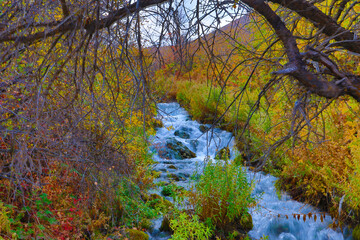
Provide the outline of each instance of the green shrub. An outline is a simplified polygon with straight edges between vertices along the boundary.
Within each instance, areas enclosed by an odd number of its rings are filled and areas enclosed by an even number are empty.
[[[211,228],[210,228],[203,223],[199,221],[199,218],[196,214],[191,217],[185,213],[180,213],[180,214],[177,218],[170,221],[170,225],[171,227],[174,232],[171,239],[174,240],[181,240],[188,239],[192,240],[199,239],[203,240],[208,239],[212,234]]]
[[[142,223],[147,221],[147,219],[151,219],[156,217],[159,213],[157,208],[152,208],[152,201],[146,202],[141,198],[141,191],[139,187],[129,179],[123,179],[119,186],[117,191],[116,200],[118,202],[121,218],[122,216],[122,221],[127,227],[136,226],[140,227]]]
[[[227,163],[222,161],[213,162],[209,161],[205,167],[203,174],[195,185],[195,189],[190,194],[189,201],[194,207],[196,212],[202,221],[210,222],[218,229],[225,229],[230,224],[237,220],[241,219],[242,216],[248,214],[248,208],[255,203],[254,198],[250,196],[252,188],[247,181],[245,172],[239,167],[234,164]]]

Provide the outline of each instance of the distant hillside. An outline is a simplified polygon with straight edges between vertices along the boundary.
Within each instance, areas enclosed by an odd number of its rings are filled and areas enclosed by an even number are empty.
[[[181,46],[163,46],[159,48],[153,47],[147,49],[147,53],[152,56],[155,56],[157,60],[154,62],[157,67],[165,63],[177,62],[177,59],[182,55],[192,55],[198,52],[203,52],[203,46],[210,46],[213,51],[214,55],[218,55],[223,56],[229,53],[237,43],[244,44],[248,43],[251,35],[249,30],[248,25],[251,20],[250,14],[246,14],[239,18],[218,29],[217,29],[201,38],[190,41],[184,40]]]

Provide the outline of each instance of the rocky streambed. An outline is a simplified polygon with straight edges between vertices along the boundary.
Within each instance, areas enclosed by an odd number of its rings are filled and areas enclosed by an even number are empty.
[[[156,181],[167,182],[173,181],[177,186],[190,189],[190,177],[197,171],[202,169],[205,159],[209,158],[220,159],[225,155],[233,160],[236,154],[231,133],[218,129],[209,129],[210,126],[200,124],[196,121],[192,121],[188,113],[177,103],[162,103],[158,105],[159,116],[163,123],[163,127],[157,129],[157,133],[152,140],[152,148],[154,152],[154,159],[157,163],[153,170],[161,172],[160,176]],[[253,195],[260,199],[256,207],[250,210],[253,221],[253,228],[248,234],[253,239],[259,239],[267,236],[267,239],[273,240],[277,239],[282,240],[333,240],[352,239],[350,230],[346,229],[341,230],[339,229],[335,230],[328,227],[333,221],[329,215],[319,212],[319,210],[313,207],[293,200],[285,193],[277,194],[274,184],[277,178],[260,172],[247,171],[247,176],[249,181],[253,181],[255,184]],[[149,234],[151,239],[169,239],[171,236],[166,232],[160,230],[162,218],[154,221],[153,229]],[[166,187],[159,187],[154,193],[166,195]],[[172,197],[164,196],[167,200],[172,201]]]

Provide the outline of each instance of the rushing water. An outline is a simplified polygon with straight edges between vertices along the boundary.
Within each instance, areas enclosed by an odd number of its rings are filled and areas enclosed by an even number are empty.
[[[287,194],[283,193],[279,196],[277,193],[274,185],[276,178],[267,174],[247,171],[248,179],[256,184],[253,193],[260,199],[257,207],[250,210],[253,220],[254,228],[249,232],[249,236],[253,239],[259,239],[264,236],[268,236],[270,240],[276,239],[283,240],[333,240],[352,239],[350,231],[346,230],[342,232],[333,230],[327,227],[333,220],[327,214],[321,222],[320,211],[311,206],[292,200]],[[236,154],[233,145],[232,134],[228,132],[218,129],[212,129],[204,133],[200,130],[200,125],[197,121],[192,121],[188,113],[177,103],[163,103],[158,105],[159,111],[164,127],[158,129],[153,141],[153,148],[156,153],[166,150],[166,142],[173,137],[191,150],[196,153],[196,158],[178,160],[161,158],[158,153],[154,155],[154,159],[157,163],[154,169],[161,172],[160,178],[156,181],[169,181],[169,175],[174,174],[179,177],[179,181],[175,183],[187,189],[189,188],[189,177],[198,169],[202,166],[206,157],[215,158],[216,151],[228,145],[231,152],[230,158],[233,159]],[[167,234],[159,231],[162,219],[158,219],[154,221],[154,229],[150,234],[150,239],[167,239],[171,237]],[[176,130],[185,131],[188,135],[188,139],[182,138],[174,135]],[[312,213],[312,218],[308,219],[308,214],[304,222],[304,214]],[[299,219],[293,215],[300,214]],[[314,220],[314,215],[317,215],[317,221]],[[158,189],[154,192],[159,193],[161,189]],[[168,196],[167,199],[172,200]]]

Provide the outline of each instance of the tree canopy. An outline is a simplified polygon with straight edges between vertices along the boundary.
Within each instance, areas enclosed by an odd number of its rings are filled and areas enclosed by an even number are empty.
[[[358,3],[351,1],[323,1],[319,3],[311,2],[305,0],[287,1],[274,0],[269,2],[261,1],[243,0],[245,1],[210,1],[212,8],[205,9],[209,12],[215,11],[214,8],[221,6],[218,11],[238,5],[255,11],[267,20],[282,43],[289,62],[281,69],[277,70],[273,74],[286,74],[295,78],[310,91],[326,98],[334,98],[344,95],[350,95],[358,101],[360,100],[359,85],[359,75],[349,69],[344,69],[333,57],[337,52],[346,50],[348,54],[360,54],[360,46],[358,33]],[[103,29],[108,29],[109,35],[116,24],[121,20],[126,18],[131,21],[131,15],[158,4],[159,8],[151,10],[160,15],[159,9],[163,11],[164,6],[160,7],[161,3],[168,3],[165,11],[170,11],[174,3],[180,5],[176,2],[161,0],[144,0],[132,2],[114,1],[78,1],[74,2],[62,0],[45,3],[38,1],[32,1],[25,3],[14,1],[2,1],[2,22],[0,42],[2,43],[3,61],[8,61],[14,53],[36,42],[54,37],[59,38],[64,35],[71,36],[80,34],[86,39],[91,39],[101,31],[104,37]],[[282,19],[282,12],[273,9],[280,7],[294,13],[292,22],[299,22],[300,17],[312,23],[313,28],[318,30],[298,36],[290,28],[292,23]],[[309,61],[319,64],[321,71],[310,71],[307,65]],[[195,8],[186,11],[199,11],[200,7],[208,3],[198,0]],[[198,15],[193,24],[200,24],[202,16]],[[302,45],[300,50],[298,41],[307,39],[307,43]],[[115,32],[109,39],[118,37]],[[203,11],[204,15],[209,14]]]

